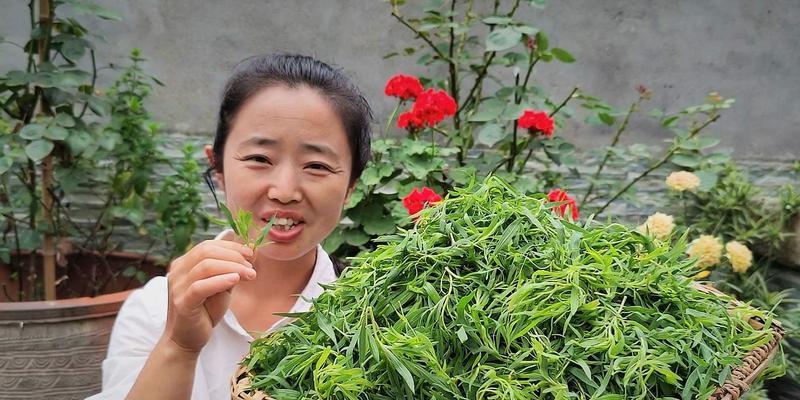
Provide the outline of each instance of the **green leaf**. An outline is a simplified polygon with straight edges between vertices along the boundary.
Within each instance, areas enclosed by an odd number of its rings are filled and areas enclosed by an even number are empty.
[[[79,130],[81,131],[76,131],[67,137],[66,142],[72,154],[76,155],[80,155],[93,141],[92,135],[83,130]]]
[[[605,124],[609,126],[613,125],[615,122],[615,118],[609,114],[607,113],[601,112],[597,114],[597,115],[600,120],[601,121]]]
[[[273,216],[261,231],[255,242],[255,246],[257,247],[261,246],[269,232],[274,224],[275,220],[275,217]]]
[[[480,131],[477,136],[477,142],[484,145],[488,147],[492,147],[499,142],[505,137],[505,133],[503,129],[500,125],[496,124],[486,124]]]
[[[13,159],[7,156],[3,156],[1,157],[0,158],[0,175],[4,174],[6,172],[10,169],[13,164]]]
[[[365,244],[369,241],[370,237],[362,231],[358,229],[346,229],[343,234],[344,240],[349,244],[355,246],[360,246]]]
[[[25,126],[19,131],[19,136],[24,139],[33,140],[41,138],[43,134],[46,127],[45,125],[32,123]]]
[[[228,208],[224,203],[220,203],[220,208],[222,211],[228,222],[228,224],[234,231],[236,235],[241,237],[240,233],[238,229],[237,221],[234,218],[231,212]]]
[[[518,32],[529,36],[533,36],[537,34],[540,30],[537,28],[531,26],[525,25],[516,25],[511,28]]]
[[[695,175],[700,179],[700,185],[698,188],[699,191],[704,192],[708,191],[712,189],[716,186],[718,179],[718,174],[710,171],[694,171]]]
[[[85,40],[78,38],[73,38],[62,43],[60,50],[63,55],[71,61],[75,62],[79,60],[84,56],[87,44]]]
[[[60,126],[67,128],[74,127],[75,125],[75,121],[73,117],[71,115],[63,113],[57,113],[54,119],[55,123],[59,125]]]
[[[697,167],[699,165],[700,161],[699,157],[695,155],[683,154],[678,154],[673,156],[670,160],[673,164],[684,167],[691,168]]]
[[[485,24],[490,25],[506,25],[511,22],[512,22],[512,18],[504,16],[491,16],[487,17],[482,20]]]
[[[341,229],[336,229],[333,233],[326,238],[323,243],[323,248],[327,253],[331,254],[335,252],[344,242],[344,238],[340,230]]]
[[[51,126],[44,131],[44,137],[56,141],[64,140],[69,136],[69,132],[65,128],[58,126]]]
[[[500,51],[510,49],[519,43],[522,37],[522,34],[512,28],[502,28],[494,31],[487,36],[486,41],[486,52],[495,51]]]
[[[395,221],[392,220],[388,215],[382,215],[377,218],[368,218],[362,222],[363,228],[366,233],[374,236],[388,234],[394,232],[396,227]]]
[[[560,48],[554,48],[550,51],[556,59],[564,63],[571,63],[575,62],[575,59],[572,54],[571,54],[565,50]]]
[[[494,120],[501,114],[504,108],[506,103],[499,99],[491,98],[486,100],[482,101],[478,112],[473,115],[469,118],[469,121],[476,122],[482,122]]]
[[[46,157],[54,149],[54,145],[50,140],[39,139],[28,144],[25,148],[25,152],[28,157],[33,161],[39,161]]]
[[[546,51],[549,47],[549,43],[547,35],[542,31],[540,31],[536,33],[536,41],[537,47],[536,47],[538,52],[542,52]]]
[[[532,107],[526,104],[519,104],[509,103],[501,115],[500,118],[501,121],[506,121],[517,120],[523,113],[527,109]]]

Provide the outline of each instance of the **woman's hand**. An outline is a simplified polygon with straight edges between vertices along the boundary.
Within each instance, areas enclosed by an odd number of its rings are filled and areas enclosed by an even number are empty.
[[[253,251],[245,246],[236,242],[221,240],[209,240],[199,244],[172,262],[168,276],[168,315],[163,339],[167,339],[181,350],[198,354],[209,340],[213,329],[224,315],[230,304],[230,290],[241,280],[253,280],[256,276],[256,271],[248,260],[253,258]]]

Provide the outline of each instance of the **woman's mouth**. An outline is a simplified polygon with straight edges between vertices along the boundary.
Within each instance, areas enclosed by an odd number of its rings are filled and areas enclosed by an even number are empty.
[[[290,218],[275,218],[272,227],[269,232],[269,237],[272,241],[279,242],[288,242],[294,240],[301,232],[305,224],[304,222]],[[263,224],[267,224],[269,220],[262,219]]]

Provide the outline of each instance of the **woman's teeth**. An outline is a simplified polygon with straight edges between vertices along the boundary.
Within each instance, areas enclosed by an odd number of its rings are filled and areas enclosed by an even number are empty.
[[[293,226],[297,224],[298,223],[289,218],[276,218],[273,225],[275,227],[278,229],[286,231],[290,230]]]

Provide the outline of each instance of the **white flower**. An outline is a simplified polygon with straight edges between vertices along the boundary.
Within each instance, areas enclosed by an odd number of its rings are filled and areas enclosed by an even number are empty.
[[[688,171],[678,171],[670,174],[666,179],[667,186],[673,190],[681,192],[688,190],[691,191],[695,190],[700,184],[700,180],[698,176]]]
[[[637,230],[641,233],[663,241],[668,238],[675,226],[673,220],[672,216],[657,212],[647,218],[646,222],[638,227]]]
[[[693,241],[687,250],[687,254],[691,257],[698,259],[697,266],[702,269],[706,269],[719,263],[722,255],[722,244],[718,239],[710,235],[701,235],[700,237]]]
[[[747,271],[752,264],[753,255],[749,248],[745,245],[736,241],[730,241],[725,245],[726,257],[730,262],[733,270],[738,273],[743,273]]]

